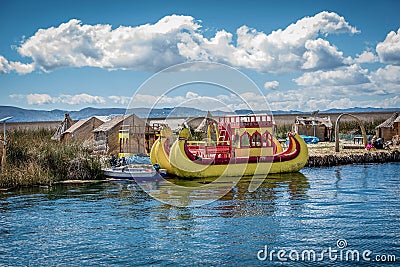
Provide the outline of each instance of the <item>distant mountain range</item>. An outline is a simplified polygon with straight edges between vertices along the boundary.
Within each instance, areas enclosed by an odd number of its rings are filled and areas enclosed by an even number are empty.
[[[69,113],[71,118],[75,120],[78,120],[94,116],[105,116],[121,114],[125,114],[127,111],[123,108],[94,108],[90,107],[82,109],[78,111],[54,110],[49,111],[43,110],[34,110],[8,106],[0,106],[0,119],[6,117],[13,116],[12,122],[18,122],[47,121],[60,121],[64,118],[65,113]],[[134,113],[140,117],[160,118],[169,117],[191,117],[204,116],[208,111],[200,110],[195,108],[181,107],[173,108],[154,109],[144,108],[136,108],[129,110],[129,113]],[[340,109],[332,109],[321,111],[319,112],[324,114],[335,113],[344,113],[367,112],[393,112],[400,111],[400,108],[356,108]],[[278,110],[273,112],[274,115],[283,114],[310,114],[310,112],[294,111],[296,110],[284,111]],[[213,116],[221,116],[229,114],[228,112],[220,111],[212,111]],[[236,110],[235,114],[247,114],[252,113],[252,110]],[[257,111],[257,113],[265,113],[265,111]]]

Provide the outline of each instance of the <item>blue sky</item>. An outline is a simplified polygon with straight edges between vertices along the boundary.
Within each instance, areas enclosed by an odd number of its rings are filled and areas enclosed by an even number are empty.
[[[61,109],[76,110],[86,107],[126,107],[130,98],[141,84],[158,71],[174,64],[201,60],[226,64],[238,69],[250,77],[258,86],[273,110],[308,110],[355,107],[400,107],[400,18],[398,14],[400,2],[395,0],[371,1],[328,0],[258,1],[142,1],[0,1],[0,105],[10,105],[33,109]],[[172,94],[163,102],[165,106],[179,105],[182,101],[205,95],[225,100],[230,109],[240,108],[241,104],[235,98],[195,86],[180,94]],[[243,89],[239,93],[256,108],[263,109],[264,104],[256,93]],[[141,92],[137,106],[150,106],[161,92]],[[200,100],[199,107],[208,108]]]

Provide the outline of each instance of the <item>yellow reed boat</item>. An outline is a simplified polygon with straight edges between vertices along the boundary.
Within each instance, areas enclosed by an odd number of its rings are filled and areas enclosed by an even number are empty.
[[[179,134],[179,139],[175,141],[170,150],[168,144],[170,130],[161,131],[159,139],[154,143],[150,155],[151,160],[153,164],[159,164],[161,168],[167,169],[167,173],[188,178],[230,176],[263,175],[270,173],[281,173],[296,172],[304,167],[308,159],[308,149],[303,139],[295,133],[289,133],[289,147],[284,151],[279,143],[272,135],[272,118],[268,115],[252,115],[242,116],[227,116],[219,118],[218,125],[208,125],[208,137],[212,128],[217,139],[201,142],[189,142],[190,133],[189,129],[183,129]]]

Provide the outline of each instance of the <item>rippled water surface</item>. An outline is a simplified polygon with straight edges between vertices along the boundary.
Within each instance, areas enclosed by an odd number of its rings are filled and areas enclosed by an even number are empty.
[[[135,184],[128,182],[113,182],[84,185],[68,185],[0,192],[0,266],[164,266],[187,265],[222,266],[294,265],[323,266],[330,265],[397,266],[400,259],[400,164],[394,164],[344,166],[328,168],[304,169],[301,173],[268,177],[259,189],[251,193],[247,191],[249,181],[245,179],[223,198],[205,206],[193,208],[177,208],[158,202],[147,195]],[[349,249],[362,251],[371,250],[371,261],[348,261],[338,258],[332,262],[326,255],[322,262],[305,260],[281,262],[276,255],[263,261],[257,260],[257,255],[266,245],[269,253],[273,250],[299,251],[312,250],[319,252],[330,247],[337,250],[337,256]],[[379,255],[396,255],[397,263],[377,263],[372,261]],[[337,243],[340,238],[348,246],[340,250]]]

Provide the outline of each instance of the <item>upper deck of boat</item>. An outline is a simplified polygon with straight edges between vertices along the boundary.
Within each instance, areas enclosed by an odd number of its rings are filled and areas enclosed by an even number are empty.
[[[226,128],[229,125],[231,129],[232,128],[261,128],[272,127],[273,125],[273,119],[272,115],[264,114],[251,114],[247,115],[228,115],[223,117],[219,117],[218,123]]]

